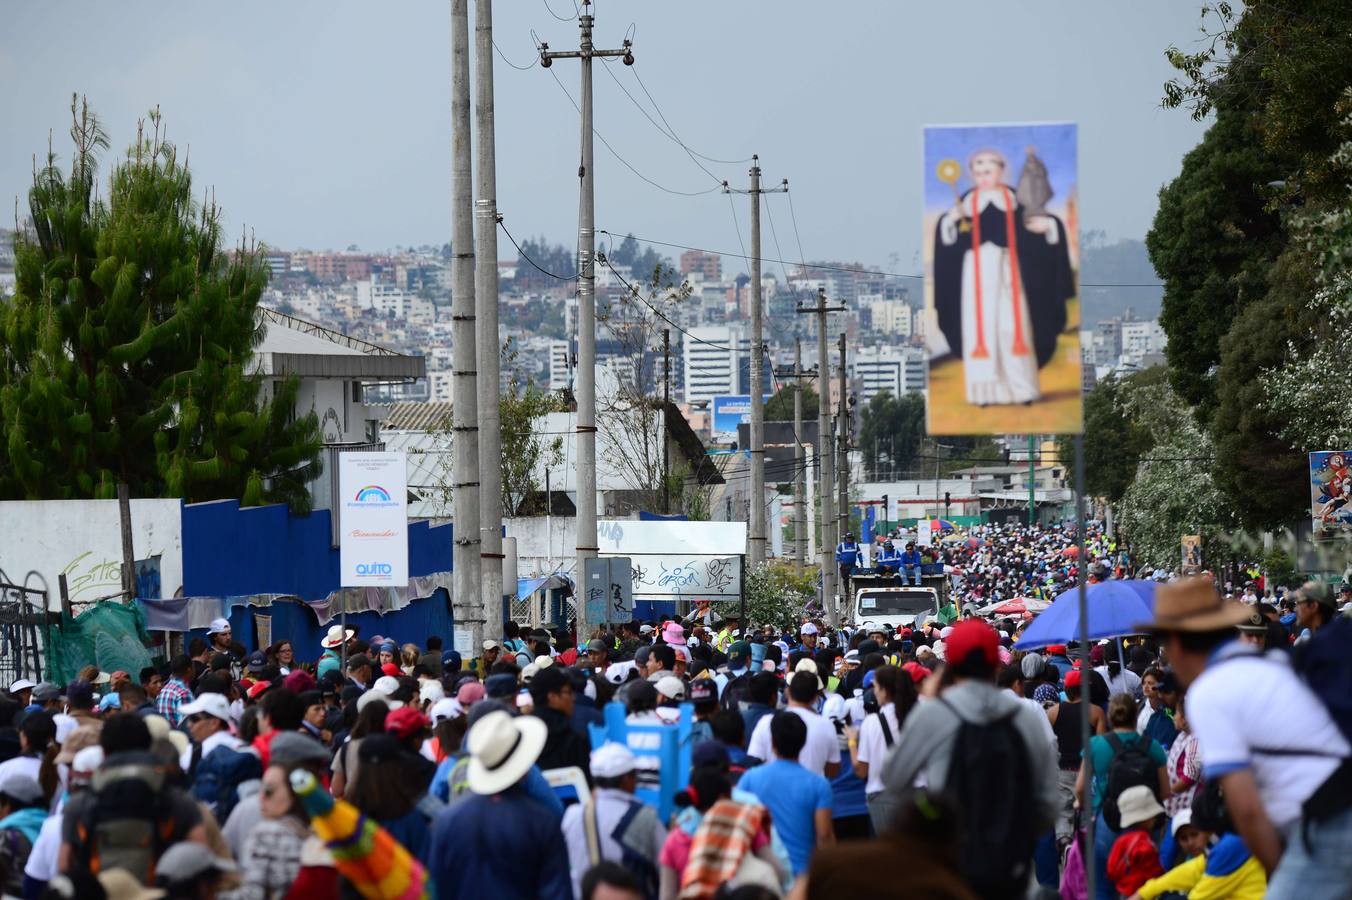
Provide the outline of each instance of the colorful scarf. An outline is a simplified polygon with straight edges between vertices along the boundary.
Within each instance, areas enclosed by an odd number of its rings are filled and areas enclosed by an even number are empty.
[[[694,835],[687,864],[681,882],[680,900],[705,900],[712,897],[722,885],[734,877],[747,854],[751,852],[755,836],[768,823],[768,812],[762,807],[725,799],[717,802],[707,811]]]

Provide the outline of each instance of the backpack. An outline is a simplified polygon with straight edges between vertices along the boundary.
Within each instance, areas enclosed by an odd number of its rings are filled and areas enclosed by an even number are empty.
[[[126,869],[143,884],[154,883],[156,860],[173,841],[176,828],[168,803],[169,789],[156,757],[147,752],[127,752],[111,755],[92,778],[90,801],[82,809],[76,824],[76,851],[79,862],[93,874],[114,868]]]
[[[17,828],[6,828],[0,831],[0,889],[6,896],[21,897],[24,893],[24,870],[32,849],[32,844],[23,832]]]
[[[739,712],[741,702],[747,699],[749,692],[749,685],[753,672],[749,670],[729,680],[725,686],[720,701],[721,709]]]
[[[1025,743],[1014,722],[1020,707],[989,723],[979,724],[965,720],[950,703],[941,696],[940,700],[959,721],[945,789],[953,798],[965,819],[959,854],[961,873],[978,896],[991,897],[1020,894],[1027,881],[1036,842],[1032,766]]]
[[[196,767],[192,784],[192,792],[196,799],[205,803],[212,812],[218,823],[224,824],[240,799],[239,787],[246,782],[261,780],[263,773],[260,759],[255,753],[234,750],[226,746],[218,746],[202,757]]]
[[[1125,742],[1116,734],[1111,732],[1104,736],[1114,752],[1107,768],[1107,780],[1101,810],[1110,829],[1120,831],[1120,812],[1117,807],[1117,798],[1128,788],[1140,785],[1148,786],[1158,799],[1159,789],[1157,767],[1149,754],[1150,738],[1140,738],[1129,744]]]
[[[1316,632],[1310,641],[1297,648],[1293,660],[1296,673],[1320,699],[1346,739],[1352,744],[1352,693],[1347,688],[1352,682],[1352,620],[1339,614]]]

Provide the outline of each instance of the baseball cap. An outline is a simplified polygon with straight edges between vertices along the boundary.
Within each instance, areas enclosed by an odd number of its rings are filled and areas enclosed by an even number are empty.
[[[231,626],[227,619],[223,618],[217,618],[212,620],[208,628],[208,634],[213,635],[221,633],[228,632],[232,630]]]
[[[691,750],[691,768],[718,767],[725,768],[730,765],[730,756],[726,746],[717,740],[705,740],[696,744]]]
[[[410,736],[430,726],[430,720],[414,707],[405,706],[388,713],[385,722],[386,732],[402,739]]]
[[[805,635],[815,635],[819,633],[817,626],[811,622],[805,622],[800,629],[800,634]]]
[[[944,640],[945,652],[944,658],[952,664],[960,664],[969,658],[974,653],[979,652],[987,664],[993,666],[998,663],[998,638],[995,630],[983,621],[978,619],[968,619],[952,627],[952,631]]]
[[[731,643],[727,653],[729,660],[743,660],[748,659],[751,655],[751,643],[746,640],[740,639]]]
[[[11,683],[9,687],[9,693],[16,694],[27,689],[33,689],[38,685],[34,682],[25,678],[20,678]]]
[[[625,744],[613,741],[608,741],[590,753],[590,768],[592,776],[603,778],[617,778],[634,771],[637,767],[637,760],[635,755]]]
[[[1072,669],[1065,674],[1064,681],[1064,685],[1067,689],[1080,687],[1082,683],[1082,672],[1078,669]]]
[[[659,694],[666,699],[680,701],[685,699],[686,691],[684,681],[673,675],[660,678],[655,686]]]
[[[252,653],[248,658],[247,667],[251,670],[257,670],[262,668],[267,665],[266,654],[260,650]]]
[[[609,649],[604,641],[599,638],[594,638],[587,644],[586,648],[587,652],[604,652]]]
[[[718,700],[717,686],[713,681],[707,678],[698,678],[691,681],[687,693],[688,699],[696,704],[712,702]]]
[[[481,647],[482,651],[486,651],[494,649],[500,649],[501,645],[497,640],[487,639],[482,642]]]

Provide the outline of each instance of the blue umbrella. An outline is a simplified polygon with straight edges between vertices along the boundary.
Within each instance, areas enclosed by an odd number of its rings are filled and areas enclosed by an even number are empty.
[[[1154,582],[1143,581],[1109,580],[1086,585],[1087,635],[1090,639],[1112,637],[1135,633],[1137,624],[1153,619]],[[1034,620],[1017,643],[1017,649],[1034,649],[1053,644],[1062,644],[1082,639],[1078,585],[1060,594],[1049,607]]]

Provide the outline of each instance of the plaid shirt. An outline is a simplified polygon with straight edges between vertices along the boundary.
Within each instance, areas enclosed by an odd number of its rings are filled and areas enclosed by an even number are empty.
[[[193,695],[184,682],[176,678],[172,678],[164,684],[157,698],[156,705],[157,712],[168,720],[172,727],[177,727],[181,721],[179,710],[181,706],[192,701]]]

